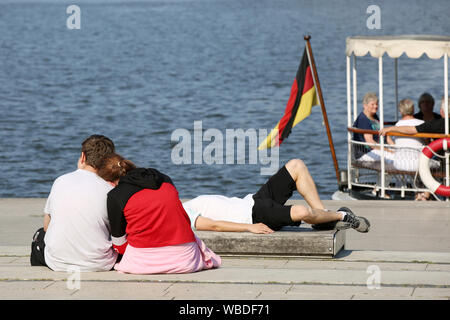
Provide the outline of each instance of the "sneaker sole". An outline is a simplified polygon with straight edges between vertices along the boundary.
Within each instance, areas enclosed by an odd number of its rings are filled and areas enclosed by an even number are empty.
[[[338,230],[343,230],[352,228],[350,224],[350,223],[342,221],[338,221],[335,226],[335,229]]]

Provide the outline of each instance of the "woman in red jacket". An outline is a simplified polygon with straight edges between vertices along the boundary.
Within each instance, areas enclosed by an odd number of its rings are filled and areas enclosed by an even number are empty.
[[[188,273],[220,266],[222,260],[196,237],[191,228],[189,218],[185,211],[179,198],[178,192],[169,177],[155,169],[138,168],[130,161],[117,154],[113,153],[104,158],[98,171],[98,175],[116,186],[108,193],[107,202],[108,216],[110,225],[113,245],[116,251],[123,255],[122,260],[113,267],[120,272],[140,274],[171,273]]]

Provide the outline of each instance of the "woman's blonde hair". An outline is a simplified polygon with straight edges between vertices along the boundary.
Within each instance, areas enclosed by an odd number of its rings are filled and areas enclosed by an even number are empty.
[[[413,115],[414,113],[414,102],[410,99],[404,99],[399,102],[398,108],[402,116],[409,115]]]
[[[363,100],[363,104],[366,105],[372,101],[378,101],[378,97],[377,96],[374,92],[369,92],[365,94]]]
[[[97,173],[100,177],[107,181],[114,182],[120,179],[120,177],[125,176],[127,172],[131,170],[136,168],[135,164],[129,160],[125,159],[120,155],[115,153],[110,153],[101,160]]]

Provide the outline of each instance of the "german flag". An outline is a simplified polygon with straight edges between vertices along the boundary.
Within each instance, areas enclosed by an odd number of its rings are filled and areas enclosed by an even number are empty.
[[[276,126],[267,137],[260,145],[258,149],[261,150],[263,149],[281,145],[282,141],[288,137],[293,127],[310,115],[312,106],[317,105],[317,97],[311,70],[305,47],[304,53],[293,84],[291,90],[290,96],[283,116]]]

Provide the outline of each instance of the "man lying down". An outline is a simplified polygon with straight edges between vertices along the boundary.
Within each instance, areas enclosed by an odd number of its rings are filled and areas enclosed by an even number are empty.
[[[366,218],[355,215],[350,209],[343,207],[336,211],[327,210],[320,199],[314,182],[304,162],[299,159],[293,159],[288,162],[262,186],[256,194],[250,194],[243,198],[230,198],[219,195],[202,195],[183,203],[184,208],[189,216],[193,230],[206,231],[241,232],[245,231],[262,234],[271,233],[285,226],[299,226],[303,220],[314,228],[320,230],[329,230],[334,229],[341,230],[351,228],[363,233],[369,232],[370,224]],[[285,205],[286,201],[292,196],[294,190],[297,190],[310,207],[298,205]]]

